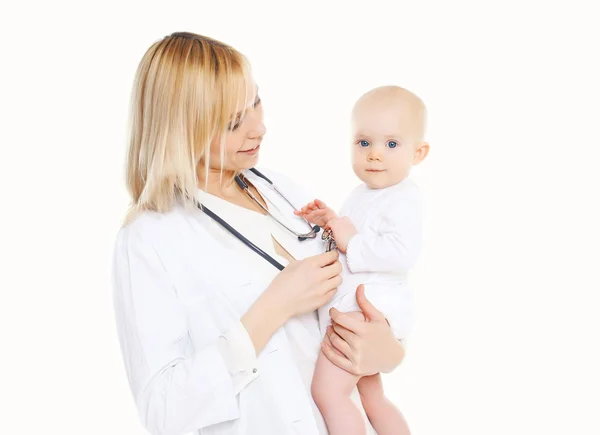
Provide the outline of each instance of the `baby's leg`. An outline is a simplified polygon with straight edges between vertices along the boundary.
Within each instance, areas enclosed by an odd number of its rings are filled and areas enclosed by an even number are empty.
[[[378,435],[410,435],[410,431],[404,417],[395,405],[385,397],[380,373],[374,375],[362,377],[358,382],[358,388],[363,406],[370,421]]]
[[[357,383],[359,376],[354,375],[334,365],[321,351],[317,362],[312,382],[311,391],[314,399],[325,420],[330,435],[366,435],[366,426],[362,414],[350,397],[353,390]],[[329,342],[328,338],[325,334],[324,341]],[[363,314],[359,313],[363,319]]]

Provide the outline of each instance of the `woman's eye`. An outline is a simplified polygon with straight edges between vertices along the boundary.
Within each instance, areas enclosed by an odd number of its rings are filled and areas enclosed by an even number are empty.
[[[358,144],[362,147],[368,147],[370,145],[368,141],[364,140],[360,140]]]
[[[261,104],[261,100],[260,97],[257,96],[257,98],[254,103],[253,106],[253,108],[255,108],[259,105]]]
[[[242,122],[242,120],[239,120],[234,123],[235,124],[230,124],[229,129],[231,132],[235,131],[241,126]]]
[[[387,144],[389,148],[394,148],[398,146],[397,142],[393,141],[389,141]]]

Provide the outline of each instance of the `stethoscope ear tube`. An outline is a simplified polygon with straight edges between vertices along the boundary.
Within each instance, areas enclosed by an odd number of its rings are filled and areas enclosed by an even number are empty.
[[[318,225],[312,226],[305,218],[304,220],[312,231],[303,234],[295,231],[286,225],[277,218],[271,214],[269,210],[262,205],[262,204],[249,189],[248,184],[244,181],[240,175],[236,175],[234,179],[235,181],[242,190],[274,220],[281,226],[297,237],[300,242],[308,239],[315,238],[321,229]],[[267,182],[281,198],[285,200],[294,210],[297,210],[295,206],[282,194],[272,181],[259,171],[252,167],[249,171],[250,171]]]

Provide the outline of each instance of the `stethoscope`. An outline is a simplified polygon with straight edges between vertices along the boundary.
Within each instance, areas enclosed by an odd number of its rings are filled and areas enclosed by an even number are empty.
[[[236,230],[224,220],[201,203],[197,203],[198,208],[243,243],[278,269],[283,270],[284,266],[267,253]],[[297,237],[299,241],[304,241],[308,239],[314,239],[321,229],[317,224],[313,226],[305,219],[303,219],[311,230],[306,233],[299,233],[282,222],[275,216],[269,212],[249,189],[248,185],[241,175],[237,174],[234,178],[239,187],[257,204],[266,212],[268,216],[289,232]],[[267,182],[270,187],[295,210],[295,206],[286,198],[271,180],[255,168],[251,168],[250,171],[260,178]],[[329,251],[335,247],[333,239],[330,231],[325,231],[322,236],[322,239],[328,242],[327,249]]]

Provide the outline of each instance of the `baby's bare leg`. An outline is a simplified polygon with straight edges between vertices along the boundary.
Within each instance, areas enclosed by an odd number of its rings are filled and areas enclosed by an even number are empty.
[[[366,435],[366,426],[362,414],[350,397],[353,390],[357,383],[359,376],[354,375],[336,366],[321,352],[318,358],[312,382],[312,395],[324,418],[330,435]],[[326,335],[324,341],[329,342]],[[362,313],[358,313],[363,318]]]
[[[380,373],[375,375],[362,377],[358,382],[358,388],[363,406],[370,421],[378,435],[410,435],[410,431],[404,417],[395,405],[385,397]]]

